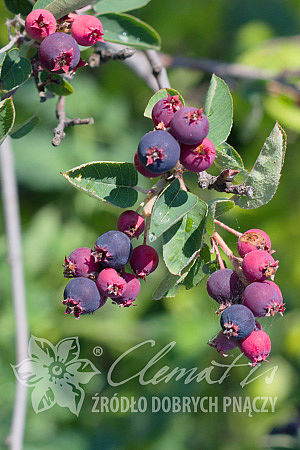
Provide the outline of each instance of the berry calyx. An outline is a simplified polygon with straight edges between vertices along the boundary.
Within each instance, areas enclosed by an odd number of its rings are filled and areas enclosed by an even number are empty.
[[[275,261],[273,257],[265,250],[253,250],[245,255],[242,264],[242,268],[243,272],[246,277],[250,282],[261,281],[267,280],[267,279],[275,274],[278,267],[278,261]]]
[[[134,158],[134,163],[135,167],[140,174],[147,178],[153,178],[159,176],[151,172],[143,166],[139,159],[138,155],[138,151],[136,151]]]
[[[96,284],[100,292],[101,296],[108,297],[115,299],[122,296],[125,290],[126,286],[126,282],[119,274],[115,269],[110,268],[106,268],[101,271],[97,279]]]
[[[61,32],[57,32],[46,37],[41,43],[39,51],[39,59],[43,67],[50,71],[58,73],[64,73],[68,74],[71,70],[76,70],[81,61],[80,58],[80,50],[76,41],[68,34]]]
[[[88,277],[94,280],[96,279],[100,271],[100,264],[96,262],[91,249],[86,247],[81,247],[72,251],[69,257],[65,257],[65,263],[63,264],[64,270],[64,275],[66,278],[79,277]]]
[[[207,137],[209,130],[209,124],[207,119],[204,113],[202,108],[198,109],[193,107],[183,107],[175,113],[171,121],[170,126],[170,131],[173,136],[182,144],[193,145],[201,143],[203,139]]]
[[[71,33],[73,37],[79,45],[86,46],[92,46],[99,42],[104,42],[103,37],[102,39],[103,33],[103,29],[101,21],[97,17],[90,15],[77,15],[73,20],[71,27]]]
[[[100,263],[103,267],[108,267],[116,269],[120,269],[128,263],[132,253],[132,246],[129,237],[121,231],[112,230],[105,233],[100,236],[97,240],[95,244],[95,250],[93,251],[93,255],[96,261]]]
[[[248,337],[244,339],[239,342],[239,346],[241,350],[246,357],[250,359],[252,366],[256,366],[259,363],[267,359],[271,351],[271,342],[270,338],[267,333],[262,330],[254,330]]]
[[[30,38],[34,39],[39,42],[40,42],[45,38],[50,35],[56,32],[56,19],[50,11],[43,9],[37,9],[30,12],[26,18],[25,23],[25,27],[26,31]]]
[[[65,288],[64,293],[64,300],[61,301],[66,307],[65,314],[73,314],[75,318],[79,318],[81,314],[86,314],[94,312],[97,309],[102,306],[106,302],[101,302],[101,297],[96,285],[93,281],[88,278],[83,277],[73,278],[73,279],[69,281]]]
[[[176,111],[178,111],[183,106],[180,100],[179,95],[171,96],[169,93],[168,96],[158,101],[154,106],[152,110],[152,118],[154,125],[163,128],[168,128],[173,117]]]
[[[153,247],[146,245],[140,245],[133,250],[132,256],[130,260],[130,265],[134,273],[140,278],[144,278],[154,271],[157,267],[159,262],[159,257],[156,251]]]
[[[254,282],[247,286],[243,294],[243,304],[249,308],[253,313],[255,317],[273,316],[278,312],[281,316],[285,310],[283,302],[282,295],[280,296],[275,286],[279,289],[275,283],[270,284],[268,281],[264,281],[260,282]]]
[[[251,334],[255,327],[255,319],[253,314],[251,310],[245,306],[240,304],[235,304],[226,308],[222,313],[220,322],[223,330],[224,335],[233,339],[239,340],[244,339]]]
[[[254,250],[264,250],[269,252],[271,249],[271,241],[269,236],[263,230],[257,229],[251,229],[246,231],[243,235],[239,237],[237,245],[237,249],[240,256],[244,258],[246,254]]]
[[[208,169],[213,163],[215,159],[216,153],[215,146],[208,138],[204,138],[201,143],[190,146],[182,144],[181,147],[180,161],[186,169],[195,172],[200,172]]]
[[[137,239],[144,230],[145,224],[144,218],[136,212],[132,210],[128,210],[126,211],[125,211],[119,216],[117,224],[118,230],[124,233],[130,238],[134,238],[135,236]]]

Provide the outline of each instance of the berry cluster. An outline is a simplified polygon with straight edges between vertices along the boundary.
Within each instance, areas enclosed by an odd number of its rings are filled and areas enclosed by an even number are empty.
[[[30,38],[40,42],[39,53],[39,61],[43,68],[56,73],[64,73],[68,74],[71,70],[76,72],[77,68],[86,64],[81,60],[79,45],[84,46],[91,46],[100,41],[104,42],[102,38],[103,34],[103,28],[100,20],[96,17],[89,15],[78,15],[75,13],[71,13],[61,19],[57,22],[54,16],[50,11],[43,9],[34,9],[27,17],[25,23],[26,31]]]
[[[158,255],[154,248],[145,243],[133,249],[131,239],[138,238],[145,228],[144,218],[135,211],[129,210],[123,212],[120,216],[117,223],[118,230],[111,230],[101,235],[96,241],[94,249],[83,247],[75,249],[65,260],[64,266],[64,276],[71,279],[65,287],[63,303],[66,307],[65,314],[73,314],[77,319],[82,314],[92,313],[103,306],[108,298],[121,307],[128,307],[132,305],[140,292],[140,278],[144,279],[157,268],[159,260]],[[129,263],[133,273],[125,272],[125,266]]]
[[[239,236],[237,247],[240,258],[240,272],[223,267],[211,274],[207,282],[207,291],[210,297],[218,302],[220,306],[217,313],[222,315],[220,321],[222,329],[215,339],[208,342],[210,346],[215,347],[223,356],[227,356],[228,351],[238,346],[245,356],[249,358],[253,366],[267,359],[271,350],[271,342],[267,333],[262,330],[261,326],[255,319],[259,317],[274,316],[277,312],[282,316],[285,309],[282,294],[279,287],[273,281],[279,263],[272,258],[271,241],[269,237],[264,231],[257,229],[251,229]]]
[[[213,144],[207,137],[209,130],[209,124],[202,108],[198,109],[194,107],[183,107],[178,95],[173,96],[169,95],[157,102],[153,108],[152,113],[152,119],[156,129],[145,134],[140,141],[134,159],[134,163],[137,170],[144,176],[148,178],[156,177],[166,173],[175,167],[179,161],[188,170],[194,172],[200,172],[206,170],[213,164],[216,152]]]

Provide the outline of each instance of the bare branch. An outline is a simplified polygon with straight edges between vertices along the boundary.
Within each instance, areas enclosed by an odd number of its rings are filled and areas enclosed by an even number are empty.
[[[198,174],[198,184],[201,189],[213,189],[219,192],[224,192],[239,195],[244,195],[252,198],[254,194],[253,188],[250,186],[246,186],[245,183],[235,185],[232,183],[233,177],[239,173],[239,170],[224,169],[219,176],[215,176],[211,175],[204,171]]]
[[[100,43],[95,45],[94,49],[94,53],[90,56],[89,61],[89,65],[93,68],[98,67],[102,63],[107,62],[111,60],[119,60],[123,61],[128,58],[134,55],[136,51],[135,49],[127,47],[119,49],[115,49],[111,48],[106,44]]]
[[[161,61],[159,54],[154,50],[146,50],[145,53],[151,65],[153,74],[156,79],[160,89],[167,88],[171,88],[170,83],[168,77],[167,72],[164,66]]]

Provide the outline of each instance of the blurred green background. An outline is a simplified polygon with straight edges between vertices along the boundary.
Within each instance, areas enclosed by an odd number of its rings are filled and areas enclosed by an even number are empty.
[[[234,99],[234,125],[229,141],[240,153],[244,159],[246,167],[250,168],[277,118],[286,129],[288,136],[288,151],[279,189],[272,202],[257,210],[247,211],[236,208],[222,220],[241,231],[251,228],[262,228],[269,233],[280,260],[280,269],[276,277],[287,303],[287,311],[284,318],[265,319],[261,321],[273,342],[269,365],[279,367],[272,384],[266,384],[263,377],[241,389],[240,382],[250,372],[248,367],[235,368],[222,384],[193,383],[186,385],[181,381],[142,386],[135,380],[114,389],[105,384],[105,373],[116,358],[131,347],[147,339],[155,339],[156,347],[135,353],[120,370],[119,377],[126,378],[140,370],[156,352],[171,341],[176,341],[176,346],[151,373],[164,365],[203,369],[211,365],[211,360],[225,361],[205,343],[218,332],[218,320],[214,314],[215,306],[206,294],[204,283],[191,291],[182,290],[175,298],[155,302],[151,300],[152,293],[165,274],[163,263],[142,288],[137,307],[123,310],[113,305],[108,305],[93,316],[76,320],[63,314],[63,308],[60,302],[65,284],[61,266],[64,256],[79,246],[92,246],[98,235],[115,227],[120,210],[87,197],[67,184],[59,172],[92,160],[132,161],[140,137],[151,128],[151,123],[143,117],[143,110],[152,92],[120,62],[111,62],[95,70],[80,70],[72,83],[76,92],[67,98],[67,113],[72,117],[94,117],[96,125],[71,128],[61,146],[55,149],[51,146],[52,130],[55,126],[55,99],[41,105],[33,84],[29,83],[15,95],[18,124],[36,112],[41,120],[40,125],[23,139],[13,141],[20,196],[28,313],[31,334],[51,340],[54,344],[64,337],[79,336],[82,357],[90,359],[104,375],[95,377],[85,387],[86,397],[79,418],[57,406],[36,416],[29,402],[25,443],[25,450],[130,449],[216,449],[227,450],[271,448],[300,448],[299,437],[289,435],[267,436],[274,427],[284,426],[297,418],[300,404],[299,374],[300,362],[300,312],[299,308],[300,270],[300,245],[299,234],[300,212],[299,180],[300,164],[300,118],[299,99],[266,83],[228,80]],[[277,70],[300,69],[300,3],[296,0],[191,0],[187,2],[176,0],[154,0],[135,14],[152,25],[161,34],[163,53],[244,63]],[[122,396],[224,396],[278,396],[275,413],[254,413],[252,418],[246,413],[197,413],[91,414],[92,397],[96,391],[110,398],[115,392]],[[0,448],[4,448],[4,442],[9,430],[14,398],[15,380],[10,364],[15,362],[14,321],[3,214],[0,218],[0,387]],[[182,93],[188,104],[202,104],[208,86],[210,75],[182,68],[169,70],[171,85]],[[1,3],[0,38],[2,47],[7,41],[5,18],[10,14]],[[104,348],[104,355],[99,359],[92,354],[95,344]],[[225,231],[223,236],[233,248],[237,240]],[[225,369],[215,369],[214,378],[219,379]],[[257,373],[261,373],[269,367],[266,363]]]

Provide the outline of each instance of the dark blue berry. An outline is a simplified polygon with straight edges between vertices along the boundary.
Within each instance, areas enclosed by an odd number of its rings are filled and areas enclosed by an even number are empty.
[[[250,309],[243,305],[239,304],[235,304],[226,308],[222,313],[220,322],[224,334],[228,337],[238,340],[244,339],[250,335],[254,331],[255,327],[255,319],[253,314]]]
[[[212,273],[208,279],[207,284],[207,291],[211,298],[215,300],[220,304],[235,303],[240,302],[242,294],[244,290],[244,285],[240,280],[236,272],[228,268],[224,269],[218,270]]]
[[[138,147],[138,157],[143,166],[152,173],[157,175],[162,174],[174,168],[178,161],[180,156],[180,146],[173,136],[166,131],[159,130],[155,130],[144,135],[141,140]]]
[[[203,112],[202,108],[198,109],[193,107],[183,107],[177,111],[171,121],[170,126],[170,132],[180,143],[190,145],[196,144],[202,142],[203,139],[207,137],[209,130],[209,124],[207,119]]]
[[[73,314],[77,319],[82,314],[92,313],[101,306],[101,299],[100,294],[95,283],[88,278],[83,277],[79,277],[70,280],[66,286],[64,292],[64,299],[62,302],[66,307],[65,314]]]
[[[128,263],[132,253],[132,247],[131,242],[129,238],[125,233],[118,231],[112,230],[114,231],[109,231],[101,235],[97,240],[95,246],[95,250],[93,253],[95,260],[100,262],[103,267],[107,267],[117,269],[124,267]]]

